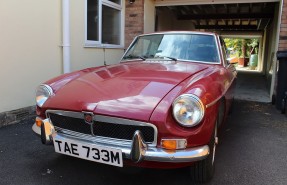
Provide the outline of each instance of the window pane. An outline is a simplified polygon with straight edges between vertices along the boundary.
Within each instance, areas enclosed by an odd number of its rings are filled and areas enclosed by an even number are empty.
[[[121,4],[121,0],[108,0],[110,1],[120,5]]]
[[[98,8],[98,0],[88,0],[88,4],[87,11],[88,9],[87,16],[87,39],[90,40],[98,41],[99,40],[98,27],[99,23]]]
[[[114,9],[110,7],[103,5],[102,14],[102,43],[105,44],[111,44],[120,45],[120,29],[121,23],[120,14],[121,16],[120,10]]]
[[[147,35],[139,37],[123,58],[126,59],[138,58],[140,56],[147,58],[154,58],[159,59],[167,57],[171,57],[184,60],[198,61],[209,62],[219,62],[219,56],[218,56],[216,44],[214,36],[208,35],[186,34],[158,34],[154,35]]]

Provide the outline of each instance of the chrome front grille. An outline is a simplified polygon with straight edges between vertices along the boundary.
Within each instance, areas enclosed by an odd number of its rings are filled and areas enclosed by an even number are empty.
[[[47,115],[50,119],[52,123],[55,127],[57,131],[76,136],[83,135],[87,136],[107,139],[127,141],[131,141],[134,134],[137,130],[141,131],[145,142],[151,144],[156,144],[157,136],[157,128],[153,125],[148,123],[130,120],[110,117],[98,115],[94,115],[93,119],[93,123],[90,125],[84,121],[84,113],[80,112],[59,111],[47,110]]]
[[[49,117],[53,125],[59,128],[61,128],[77,132],[85,134],[91,134],[91,126],[85,122],[83,118],[78,118],[70,117],[53,113],[49,113]]]
[[[152,143],[154,139],[154,130],[152,127],[146,126],[127,125],[110,123],[98,122],[94,122],[93,127],[92,125],[93,135],[97,136],[108,137],[119,139],[132,140],[132,138],[135,132],[138,130],[143,134],[144,140],[144,141],[148,143]]]

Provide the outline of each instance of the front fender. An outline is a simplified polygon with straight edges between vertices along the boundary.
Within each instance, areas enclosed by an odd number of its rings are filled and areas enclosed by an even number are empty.
[[[194,147],[208,144],[212,135],[217,117],[220,100],[225,94],[231,84],[231,83],[224,72],[224,68],[219,66],[215,66],[207,69],[197,74],[186,80],[181,83],[168,94],[159,104],[154,111],[149,121],[154,124],[158,127],[158,146],[160,146],[161,138],[184,138],[188,140],[187,147]],[[175,98],[182,94],[193,94],[199,97],[205,106],[205,114],[204,118],[200,124],[196,126],[191,128],[187,128],[180,125],[176,122],[172,115],[172,104]]]

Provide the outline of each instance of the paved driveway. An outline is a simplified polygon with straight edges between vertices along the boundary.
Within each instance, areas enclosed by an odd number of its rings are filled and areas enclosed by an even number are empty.
[[[15,184],[65,184],[69,185],[78,184],[85,184],[106,185],[113,184],[134,185],[139,184],[190,185],[187,169],[167,170],[141,169],[135,168],[127,168],[123,169],[99,164],[54,153],[52,146],[45,146],[40,143],[40,139],[32,133],[31,128],[33,120],[26,120],[19,124],[6,127],[0,129],[0,185]],[[228,119],[228,124],[222,132],[216,158],[216,169],[215,176],[209,184],[228,185],[236,184],[245,185],[262,184],[287,185],[287,117],[275,110],[274,106],[267,104],[237,101],[235,105],[233,114]]]

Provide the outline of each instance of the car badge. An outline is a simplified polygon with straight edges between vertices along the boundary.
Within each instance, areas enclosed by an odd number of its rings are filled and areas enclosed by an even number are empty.
[[[93,114],[91,113],[84,113],[84,119],[86,123],[91,124],[93,123]]]

